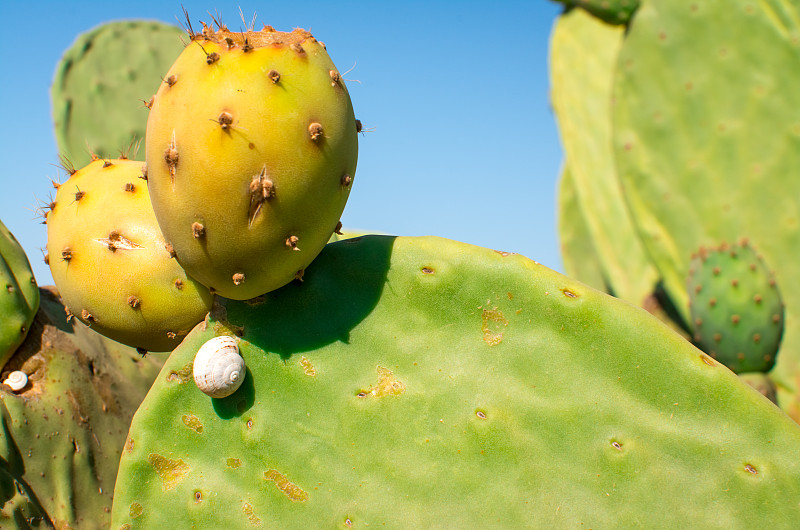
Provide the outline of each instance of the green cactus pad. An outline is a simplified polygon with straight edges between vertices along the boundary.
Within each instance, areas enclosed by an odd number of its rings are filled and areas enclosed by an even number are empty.
[[[26,254],[17,240],[4,224],[0,221],[0,368],[5,365],[16,349],[24,340],[29,330],[38,308],[39,302],[39,290]]]
[[[558,187],[558,229],[560,240],[562,264],[566,274],[596,289],[606,292],[610,292],[594,243],[587,226],[584,213],[578,200],[575,182],[569,167],[565,165],[562,169]]]
[[[136,140],[144,140],[147,117],[145,104],[157,89],[164,75],[183,48],[182,38],[186,38],[186,33],[176,26],[153,21],[117,21],[104,24],[78,36],[75,42],[65,53],[58,66],[51,90],[52,108],[56,137],[60,153],[78,168],[90,162],[92,152],[103,158],[117,157]]]
[[[620,52],[614,90],[614,117],[616,162],[631,211],[650,254],[664,280],[665,288],[688,322],[686,280],[692,255],[698,248],[746,237],[759,244],[759,251],[773,269],[787,307],[785,333],[777,363],[770,375],[777,385],[780,405],[800,422],[800,304],[793,302],[800,299],[800,261],[795,258],[800,244],[797,215],[800,210],[800,180],[794,176],[800,164],[800,92],[785,88],[800,83],[800,69],[796,68],[800,27],[800,5],[773,0],[756,3],[713,0],[705,2],[645,2],[635,16]]]
[[[160,231],[151,205],[142,163],[123,159],[96,160],[76,171],[59,186],[55,199],[46,215],[48,231],[48,260],[55,283],[72,315],[98,332],[127,345],[151,351],[171,351],[193,327],[202,320],[212,305],[213,296],[207,288],[190,278],[175,260]]]
[[[764,262],[747,241],[734,245],[724,244],[717,248],[700,250],[692,261],[689,273],[688,283],[694,342],[702,349],[735,372],[768,372],[774,365],[784,329],[784,309],[777,283]]]
[[[3,370],[3,378],[12,370],[21,370],[29,375],[29,384],[16,394],[7,386],[0,386],[0,493],[0,528],[108,529],[117,468],[130,420],[161,366],[159,361],[150,357],[143,359],[133,349],[104,338],[83,326],[67,323],[64,308],[53,290],[41,289],[41,306],[28,337]]]
[[[640,4],[640,0],[556,0],[570,8],[579,7],[605,23],[618,25],[628,23]]]
[[[329,244],[307,271],[304,283],[294,282],[258,300],[225,303],[205,325],[198,326],[171,355],[134,418],[120,465],[111,528],[248,528],[250,524],[271,528],[425,528],[443,525],[454,528],[791,527],[800,517],[800,428],[768,400],[641,309],[594,290],[523,257],[437,238],[365,237]],[[200,392],[191,379],[193,357],[200,345],[217,334],[237,334],[248,371],[242,387],[233,395],[217,401]]]
[[[623,28],[607,25],[577,8],[565,14],[557,20],[552,36],[550,49],[551,99],[557,117],[562,142],[574,183],[578,202],[612,293],[637,305],[642,305],[654,291],[658,276],[637,233],[624,199],[614,163],[611,134],[611,92],[614,66],[623,38]]]

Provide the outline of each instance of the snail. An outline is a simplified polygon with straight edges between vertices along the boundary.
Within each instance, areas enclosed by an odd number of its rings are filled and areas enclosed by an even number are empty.
[[[233,394],[241,385],[245,376],[245,363],[239,352],[237,340],[233,337],[227,336],[218,336],[209,340],[202,345],[196,354],[193,366],[193,375],[195,383],[200,390],[211,397],[220,398]]]
[[[10,387],[15,392],[22,390],[28,383],[28,377],[26,373],[21,371],[12,371],[8,376],[2,383]]]

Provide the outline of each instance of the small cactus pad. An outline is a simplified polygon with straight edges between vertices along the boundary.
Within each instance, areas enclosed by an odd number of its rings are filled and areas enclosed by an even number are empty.
[[[116,157],[135,140],[144,138],[146,128],[148,100],[159,85],[160,79],[181,51],[183,32],[179,27],[152,21],[116,21],[104,24],[80,35],[65,53],[58,66],[51,90],[52,107],[56,138],[60,152],[77,167],[88,164],[92,151],[102,157]]]
[[[223,25],[217,32],[206,26],[201,34],[196,34],[166,75],[155,97],[148,120],[146,146],[152,204],[160,227],[187,273],[223,296],[240,300],[252,298],[288,283],[319,254],[337,226],[351,188],[357,160],[357,125],[345,83],[323,46],[309,33],[299,29],[287,34],[266,26],[263,31],[229,32]]]
[[[127,345],[151,351],[171,351],[211,307],[213,296],[209,290],[190,278],[173,258],[160,232],[150,203],[147,183],[143,178],[142,163],[123,159],[103,160],[97,159],[72,174],[66,182],[60,184],[55,199],[46,215],[48,231],[47,255],[53,278],[70,313],[98,332]]]
[[[12,233],[0,221],[0,368],[4,365],[25,338],[37,311],[39,303],[39,290],[26,254]]]
[[[784,308],[776,281],[762,259],[756,253],[751,245],[744,241],[739,244],[731,245],[725,244],[715,249],[700,249],[691,262],[688,283],[693,340],[700,348],[735,372],[767,372],[774,366],[784,327]]]
[[[122,452],[131,418],[158,373],[162,363],[152,355],[143,360],[135,350],[101,336],[74,322],[67,322],[64,308],[52,287],[41,289],[41,305],[28,336],[0,374],[4,378],[14,369],[28,374],[28,383],[21,391],[13,392],[6,386],[0,385],[0,486],[0,529],[54,528],[58,529],[107,530],[119,459]]]
[[[773,404],[643,310],[582,285],[524,257],[433,237],[417,238],[367,236],[329,244],[307,270],[304,283],[293,282],[260,299],[241,302],[220,299],[220,306],[173,351],[132,421],[117,480],[111,528],[424,528],[791,528],[800,518],[800,428]],[[192,382],[192,360],[198,348],[214,335],[237,334],[248,375],[238,392],[220,400],[206,396]]]

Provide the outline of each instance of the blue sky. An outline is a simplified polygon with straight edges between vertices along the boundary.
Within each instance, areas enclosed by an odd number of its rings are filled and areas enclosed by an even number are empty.
[[[370,131],[361,136],[356,181],[342,220],[345,227],[409,236],[436,235],[491,248],[523,254],[557,270],[561,270],[555,212],[556,185],[562,154],[548,95],[547,47],[552,24],[561,7],[550,0],[441,1],[215,2],[182,1],[193,21],[209,20],[208,11],[217,11],[232,30],[241,27],[240,6],[248,21],[257,14],[257,28],[267,23],[279,30],[309,29],[324,43],[341,72],[355,66],[346,78],[360,81],[347,83],[357,116]],[[0,135],[0,158],[5,191],[0,196],[0,218],[25,247],[40,285],[53,284],[40,250],[46,243],[46,229],[34,216],[37,198],[48,198],[51,178],[61,178],[53,132],[49,90],[58,59],[80,33],[106,21],[122,19],[152,19],[175,23],[182,14],[180,2],[142,0],[123,3],[78,0],[70,2],[8,2],[3,9],[5,19],[15,21],[20,31],[12,50],[5,54],[1,103],[4,120]]]

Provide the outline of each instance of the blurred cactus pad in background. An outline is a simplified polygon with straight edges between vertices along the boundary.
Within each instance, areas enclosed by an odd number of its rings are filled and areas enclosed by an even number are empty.
[[[773,348],[758,365],[776,387],[778,404],[800,422],[800,197],[800,95],[786,88],[800,82],[800,5],[783,2],[675,2],[646,0],[623,26],[609,24],[582,7],[568,8],[556,22],[551,45],[552,96],[564,148],[568,177],[562,178],[560,204],[578,213],[561,220],[566,272],[652,311],[709,352],[717,354],[714,337],[720,332],[700,333],[698,322],[709,328],[708,318],[690,311],[690,297],[711,289],[690,278],[691,263],[700,249],[714,249],[746,239],[759,254],[749,262],[761,272],[761,282],[727,276],[725,281],[739,284],[703,300],[704,305],[716,304],[716,315],[729,310],[727,336],[740,335],[745,342]],[[774,325],[754,331],[739,312],[745,299],[756,309],[770,304]],[[740,363],[743,347],[719,358],[737,372],[747,368]],[[732,262],[722,267],[726,275],[739,266]]]
[[[183,49],[186,35],[179,27],[154,21],[121,21],[104,24],[80,35],[70,49],[66,51],[58,66],[51,90],[53,117],[59,152],[77,168],[90,163],[93,153],[102,158],[117,158],[126,147],[144,139],[147,117],[145,97],[154,94],[161,82],[161,78]]]
[[[431,236],[407,237],[346,229],[339,219],[353,187],[362,126],[344,81],[323,43],[301,28],[286,34],[268,26],[233,32],[216,16],[196,32],[185,9],[184,28],[142,20],[109,22],[79,36],[58,65],[51,93],[55,127],[65,178],[39,210],[48,229],[47,260],[58,286],[39,288],[17,240],[0,224],[2,382],[0,386],[0,527],[78,529],[391,527],[628,528],[795,528],[800,518],[800,92],[800,6],[778,1],[563,0],[550,40],[551,101],[565,153],[556,202],[565,276],[521,255]]]

